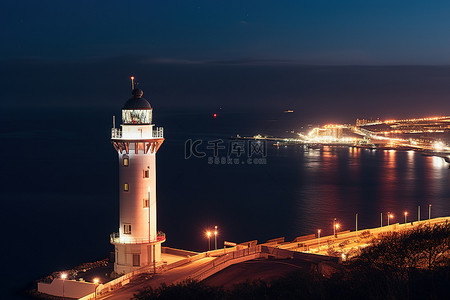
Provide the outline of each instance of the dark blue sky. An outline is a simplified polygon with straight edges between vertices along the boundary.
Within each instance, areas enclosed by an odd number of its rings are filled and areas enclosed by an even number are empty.
[[[313,0],[301,1],[154,1],[39,1],[3,0],[0,5],[0,56],[4,59],[21,58],[76,59],[123,56],[142,56],[151,60],[188,62],[195,61],[256,59],[261,60],[288,60],[311,64],[450,64],[450,1],[386,1],[382,0],[328,1]]]
[[[31,108],[62,107],[107,107],[117,110],[129,96],[129,76],[135,75],[153,106],[169,112],[178,109],[204,109],[215,111],[219,107],[233,111],[263,109],[276,113],[285,109],[294,109],[298,120],[322,120],[351,123],[356,117],[375,117],[388,118],[448,114],[450,107],[450,1],[369,1],[365,0],[345,1],[229,1],[38,1],[2,0],[0,6],[0,107]]]

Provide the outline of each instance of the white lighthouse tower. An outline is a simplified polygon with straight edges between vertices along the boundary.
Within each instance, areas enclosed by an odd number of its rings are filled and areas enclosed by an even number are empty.
[[[118,153],[119,161],[119,189],[120,211],[119,232],[111,234],[111,242],[115,247],[115,259],[114,270],[118,273],[128,273],[142,266],[149,265],[155,266],[157,262],[161,261],[161,243],[165,241],[165,235],[157,231],[156,212],[156,154],[163,141],[163,128],[156,128],[152,122],[152,108],[149,102],[143,98],[142,90],[135,88],[132,76],[132,97],[124,105],[122,111],[122,120],[121,129],[116,128],[114,123],[112,130],[111,142]]]

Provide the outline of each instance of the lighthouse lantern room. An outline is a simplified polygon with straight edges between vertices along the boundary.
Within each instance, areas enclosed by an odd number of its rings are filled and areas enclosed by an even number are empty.
[[[132,76],[132,97],[124,105],[122,111],[122,121],[121,128],[115,128],[114,121],[111,136],[111,141],[118,154],[119,162],[119,199],[120,205],[119,232],[111,234],[111,242],[115,248],[115,257],[114,270],[118,273],[127,273],[146,265],[155,265],[161,261],[161,243],[165,241],[165,235],[157,231],[156,192],[156,154],[163,141],[163,128],[152,125],[152,108],[149,102],[143,98],[143,91],[134,87],[134,80]]]

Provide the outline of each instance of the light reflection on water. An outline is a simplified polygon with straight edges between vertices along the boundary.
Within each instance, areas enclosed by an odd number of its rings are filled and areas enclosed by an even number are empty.
[[[450,173],[447,163],[440,157],[428,156],[412,151],[378,150],[338,147],[324,147],[319,150],[311,150],[298,153],[305,156],[303,174],[304,180],[297,186],[295,228],[300,232],[314,233],[320,228],[324,234],[329,234],[332,230],[332,219],[336,217],[341,224],[343,230],[354,230],[355,224],[355,212],[359,217],[358,225],[359,229],[380,226],[380,213],[386,214],[390,212],[394,214],[394,218],[391,222],[403,222],[403,211],[409,211],[408,220],[417,220],[417,206],[421,206],[421,219],[428,218],[428,204],[432,204],[432,216],[439,216],[448,215],[450,211],[450,191],[448,186]]]

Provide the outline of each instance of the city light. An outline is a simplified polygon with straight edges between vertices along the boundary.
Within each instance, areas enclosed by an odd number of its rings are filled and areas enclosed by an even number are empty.
[[[440,133],[450,129],[450,116],[444,117],[413,118],[409,119],[379,121],[359,119],[356,120],[356,126],[347,124],[327,124],[320,127],[313,127],[306,135],[299,133],[299,137],[303,143],[324,144],[340,144],[354,146],[360,146],[372,148],[385,147],[393,149],[400,148],[410,148],[418,150],[450,151],[450,148],[441,141],[434,141],[420,136],[421,133]],[[403,138],[402,134],[415,134],[415,138]],[[384,123],[389,128],[381,127]]]
[[[433,144],[433,148],[437,151],[442,151],[444,149],[445,145],[442,141],[437,141]]]

